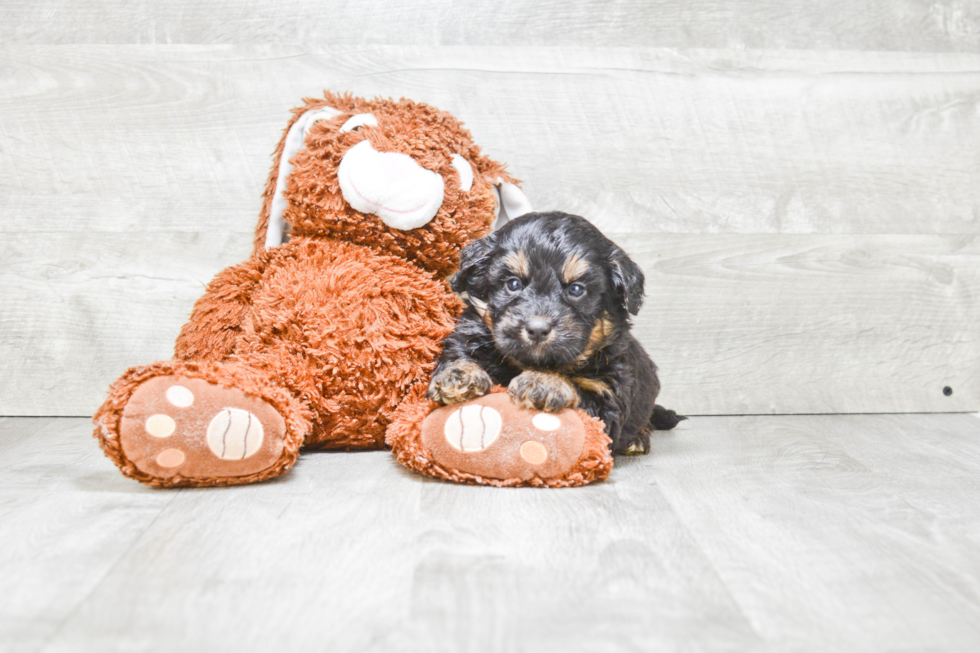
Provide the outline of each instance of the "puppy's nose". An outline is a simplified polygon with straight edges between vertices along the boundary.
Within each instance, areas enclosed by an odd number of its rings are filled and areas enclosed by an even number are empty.
[[[525,330],[530,340],[535,343],[543,342],[548,337],[552,330],[552,322],[545,317],[537,316],[529,319],[525,324]]]

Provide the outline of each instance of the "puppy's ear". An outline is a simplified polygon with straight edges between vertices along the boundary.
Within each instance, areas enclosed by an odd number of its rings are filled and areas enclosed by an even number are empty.
[[[459,269],[451,280],[451,286],[454,292],[460,293],[466,292],[479,297],[483,296],[482,288],[485,271],[491,260],[493,251],[497,243],[496,233],[492,233],[471,243],[462,250]]]
[[[631,315],[637,315],[643,303],[644,289],[644,274],[637,264],[632,261],[622,249],[615,247],[610,259],[610,267],[613,286],[618,298]]]

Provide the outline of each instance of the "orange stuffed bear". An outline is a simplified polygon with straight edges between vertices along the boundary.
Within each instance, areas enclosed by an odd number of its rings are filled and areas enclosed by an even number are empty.
[[[301,447],[345,449],[381,449],[395,411],[407,396],[415,402],[401,411],[420,420],[433,406],[420,402],[441,346],[462,306],[445,281],[457,269],[461,248],[490,231],[492,222],[531,210],[504,166],[483,156],[459,121],[449,114],[409,100],[370,100],[329,93],[296,109],[275,153],[251,258],[216,275],[176,340],[174,359],[129,369],[109,388],[109,396],[94,417],[99,444],[125,475],[154,486],[221,486],[255,482],[281,475],[295,463]],[[403,436],[397,442],[427,452],[421,441]],[[414,432],[407,423],[398,433]]]

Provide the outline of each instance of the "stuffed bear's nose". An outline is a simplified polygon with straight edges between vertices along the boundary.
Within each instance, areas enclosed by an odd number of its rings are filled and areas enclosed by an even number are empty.
[[[552,330],[552,324],[550,320],[541,316],[536,316],[531,318],[526,322],[524,327],[529,339],[534,343],[539,343],[543,341],[548,337]]]

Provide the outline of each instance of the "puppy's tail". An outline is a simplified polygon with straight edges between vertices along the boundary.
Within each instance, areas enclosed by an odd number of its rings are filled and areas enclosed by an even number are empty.
[[[659,405],[655,405],[653,414],[650,422],[652,427],[656,430],[671,430],[680,422],[689,419],[685,416],[676,414],[674,410],[667,409]]]

